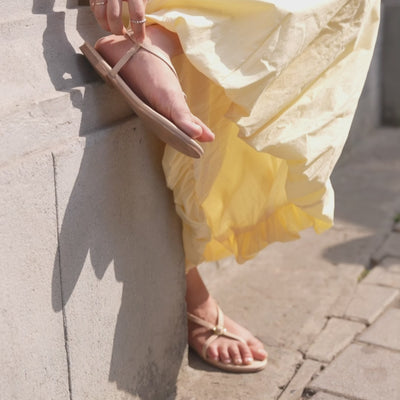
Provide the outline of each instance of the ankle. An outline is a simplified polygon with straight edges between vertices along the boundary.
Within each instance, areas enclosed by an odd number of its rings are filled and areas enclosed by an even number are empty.
[[[192,302],[194,301],[187,301],[187,311],[199,317],[212,316],[217,314],[217,304],[215,300],[209,295],[207,298],[202,301]]]
[[[177,35],[175,33],[168,30],[159,25],[155,24],[156,25],[151,25],[146,28],[146,35],[150,40],[151,44],[161,49],[166,52],[169,56],[171,58],[180,54],[183,52],[180,42]]]

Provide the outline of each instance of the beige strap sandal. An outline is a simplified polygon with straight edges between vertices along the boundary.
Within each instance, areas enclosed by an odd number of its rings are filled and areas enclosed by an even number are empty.
[[[176,76],[176,71],[170,62],[168,55],[161,50],[153,46],[146,44],[140,44],[135,41],[132,32],[128,32],[125,36],[131,40],[133,45],[131,49],[120,59],[114,67],[111,67],[95,49],[89,44],[85,42],[80,48],[82,52],[91,64],[103,79],[117,89],[123,96],[131,107],[143,122],[146,127],[160,139],[185,155],[195,158],[200,158],[204,152],[201,146],[180,129],[172,122],[156,111],[138,97],[119,75],[121,68],[140,50],[147,51],[165,62]]]
[[[218,360],[214,360],[207,357],[207,350],[210,344],[220,336],[224,336],[238,341],[245,344],[247,343],[243,338],[226,330],[224,326],[224,314],[218,305],[217,308],[217,325],[214,325],[190,313],[187,314],[189,320],[199,325],[209,329],[212,333],[203,345],[201,353],[199,353],[200,357],[208,363],[222,370],[232,372],[243,373],[256,372],[264,369],[267,364],[267,359],[263,360],[264,361],[255,360],[250,364],[234,365],[236,364],[226,364]]]

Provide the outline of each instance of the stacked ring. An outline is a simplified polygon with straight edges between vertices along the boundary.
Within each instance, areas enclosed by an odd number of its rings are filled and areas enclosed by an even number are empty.
[[[130,21],[134,24],[143,24],[147,21],[145,17],[144,19],[140,20],[136,20],[130,19]]]

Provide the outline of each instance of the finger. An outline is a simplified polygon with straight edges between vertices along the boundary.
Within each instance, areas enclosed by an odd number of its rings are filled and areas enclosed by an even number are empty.
[[[143,0],[128,0],[128,5],[130,18],[130,22],[135,38],[139,42],[143,42],[145,38],[145,10],[147,1]]]
[[[111,33],[118,35],[124,34],[124,27],[122,21],[122,0],[108,0],[107,7],[107,20],[109,28]]]
[[[104,29],[108,31],[109,31],[109,27],[107,21],[106,15],[107,5],[107,0],[92,0],[90,4],[91,4],[91,8],[96,19],[100,26]]]

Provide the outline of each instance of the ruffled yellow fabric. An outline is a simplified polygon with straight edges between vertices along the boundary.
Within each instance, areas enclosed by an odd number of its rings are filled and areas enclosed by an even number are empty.
[[[190,159],[167,146],[163,161],[168,186],[173,190],[177,211],[183,222],[183,241],[188,266],[219,259],[233,254],[240,263],[250,259],[271,242],[292,240],[298,237],[298,232],[311,226],[319,233],[332,226],[334,199],[329,177],[345,142],[368,69],[377,33],[380,0],[349,0],[262,1],[258,0],[150,0],[147,7],[147,19],[177,33],[185,53],[174,60],[192,112],[201,118],[216,134],[216,141],[203,145],[206,154],[199,160]]]

